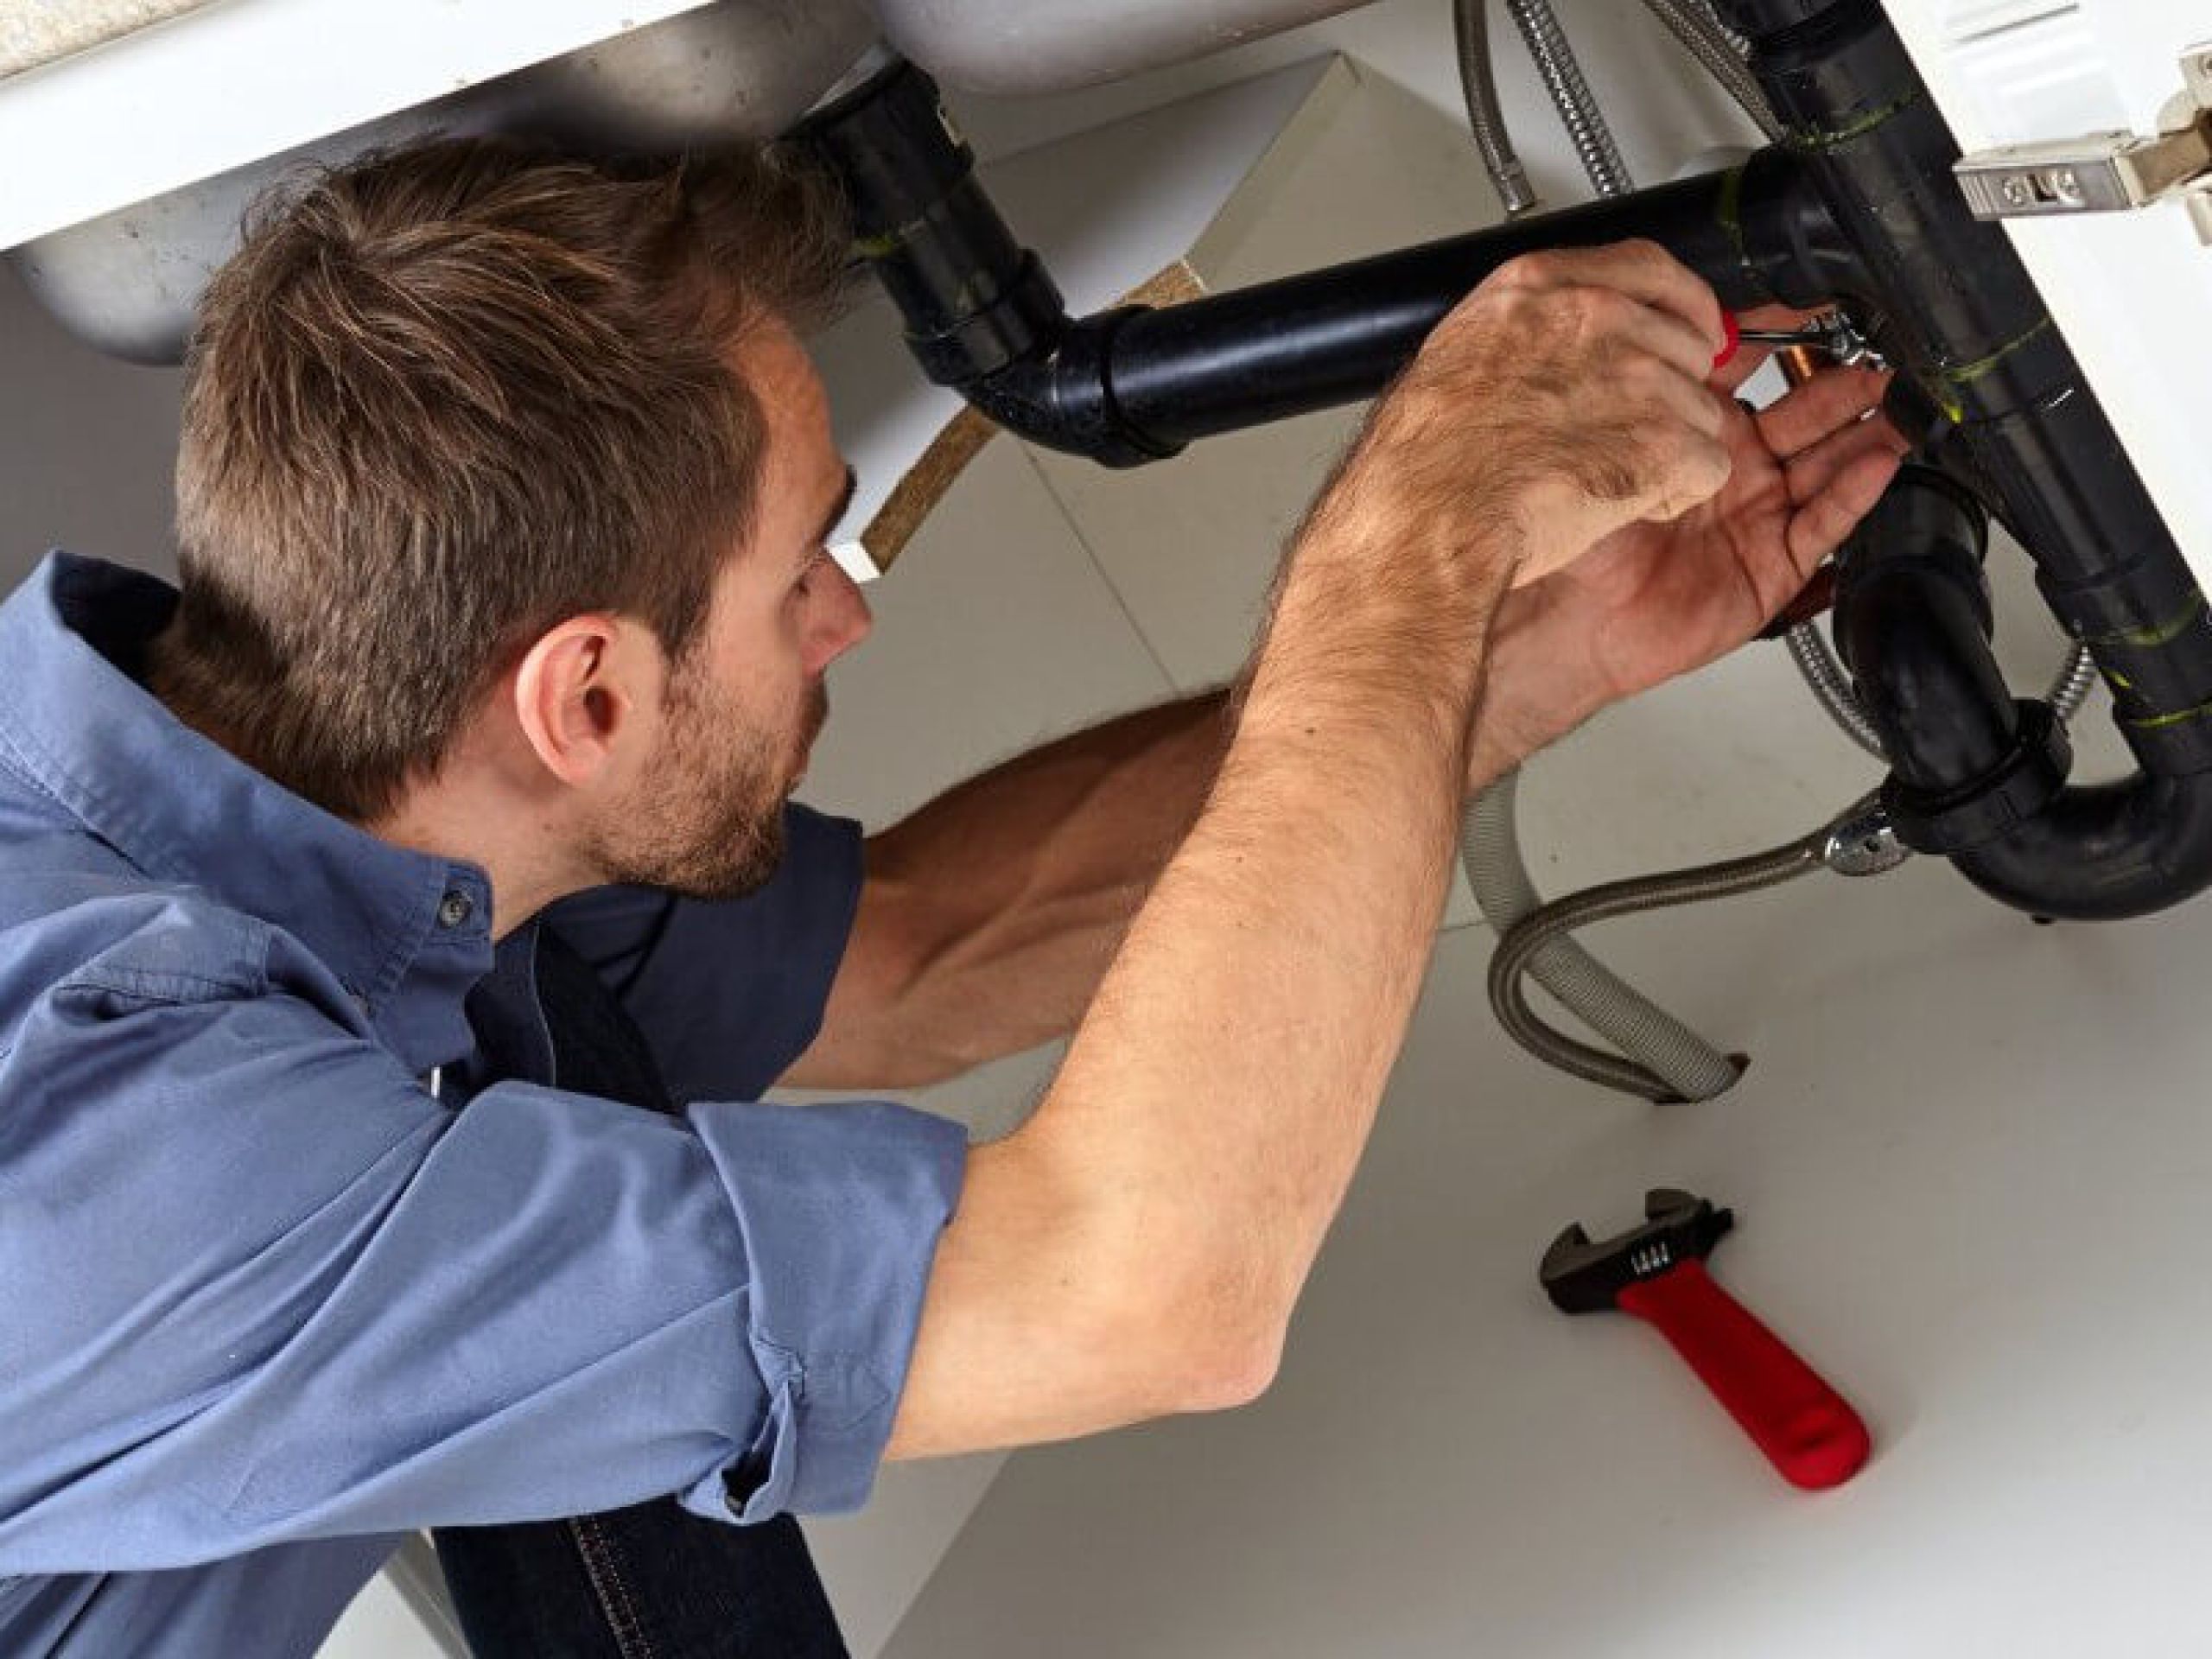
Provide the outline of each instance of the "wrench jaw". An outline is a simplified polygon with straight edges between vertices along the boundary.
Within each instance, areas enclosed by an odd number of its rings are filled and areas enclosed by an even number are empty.
[[[1663,1188],[1649,1190],[1645,1199],[1646,1224],[1615,1237],[1593,1243],[1580,1224],[1568,1225],[1546,1251],[1540,1265],[1540,1282],[1555,1306],[1567,1313],[1581,1313],[1612,1309],[1620,1292],[1629,1285],[1659,1275],[1686,1260],[1704,1258],[1733,1224],[1732,1212],[1679,1189]]]

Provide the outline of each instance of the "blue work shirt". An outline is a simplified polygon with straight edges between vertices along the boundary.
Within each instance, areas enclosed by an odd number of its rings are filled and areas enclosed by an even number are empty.
[[[588,1514],[668,1494],[720,1521],[857,1507],[869,1490],[904,1381],[925,1282],[965,1164],[958,1126],[886,1103],[801,1108],[747,1103],[811,1039],[856,903],[860,858],[855,827],[792,809],[791,857],[767,890],[734,904],[698,904],[632,889],[585,894],[546,919],[606,975],[645,1032],[685,1114],[680,1120],[559,1090],[530,983],[530,930],[493,946],[483,872],[382,842],[282,789],[176,721],[134,677],[145,645],[173,613],[173,589],[123,569],[55,554],[0,609],[0,1653],[213,1656],[308,1654],[404,1530]],[[474,1087],[494,1046],[526,1077]]]

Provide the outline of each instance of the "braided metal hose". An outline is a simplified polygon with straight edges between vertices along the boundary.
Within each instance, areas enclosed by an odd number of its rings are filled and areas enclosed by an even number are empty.
[[[1820,628],[1810,621],[1794,625],[1785,634],[1785,644],[1802,677],[1823,709],[1852,741],[1877,760],[1887,760],[1880,737],[1860,703],[1847,674]]]
[[[1636,1061],[1639,1075],[1655,1077],[1671,1097],[1689,1100],[1712,1098],[1733,1085],[1741,1065],[1622,980],[1564,931],[1554,933],[1528,955],[1523,969],[1592,1028]],[[1516,919],[1541,913],[1541,899],[1519,858],[1515,824],[1517,773],[1508,773],[1470,803],[1463,822],[1462,855],[1479,904],[1502,936],[1514,930]]]
[[[2098,667],[2087,645],[2076,643],[2045,696],[2062,724],[2069,723],[2083,705],[2101,676]]]
[[[1781,884],[1826,865],[1840,830],[1861,821],[1868,805],[1864,800],[1811,835],[1749,857],[1595,887],[1534,911],[1505,933],[1493,954],[1487,979],[1491,1006],[1508,1034],[1541,1060],[1586,1080],[1663,1103],[1683,1098],[1666,1078],[1650,1068],[1579,1041],[1543,1022],[1529,1004],[1523,981],[1537,957],[1581,928],[1624,916],[1731,897]]]
[[[1741,45],[1700,0],[1644,0],[1648,10],[1672,33],[1679,43],[1726,89],[1770,143],[1782,137],[1782,126],[1748,68]]]
[[[1515,217],[1536,207],[1539,201],[1513,147],[1497,92],[1488,35],[1485,0],[1453,0],[1453,27],[1459,75],[1471,134],[1485,171],[1498,193],[1508,216]]]
[[[1561,117],[1583,168],[1601,196],[1624,194],[1634,188],[1627,167],[1582,73],[1581,67],[1548,0],[1503,0],[1506,10],[1518,29],[1547,90]]]

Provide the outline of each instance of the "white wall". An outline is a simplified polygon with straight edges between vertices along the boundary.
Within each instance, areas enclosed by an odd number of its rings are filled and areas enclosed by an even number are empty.
[[[0,263],[0,591],[10,590],[48,547],[56,546],[167,573],[173,571],[171,478],[181,383],[181,372],[129,365],[95,353],[68,337],[25,292],[10,267]]]

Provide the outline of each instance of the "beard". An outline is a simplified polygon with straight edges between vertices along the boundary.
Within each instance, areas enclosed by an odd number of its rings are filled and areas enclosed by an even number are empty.
[[[717,690],[696,661],[680,671],[670,686],[669,737],[637,791],[622,802],[593,842],[592,851],[608,883],[655,887],[700,900],[728,901],[760,890],[772,876],[785,854],[785,804],[803,774],[807,753],[828,719],[828,693],[818,680],[811,685],[788,741],[760,730],[733,698]]]

